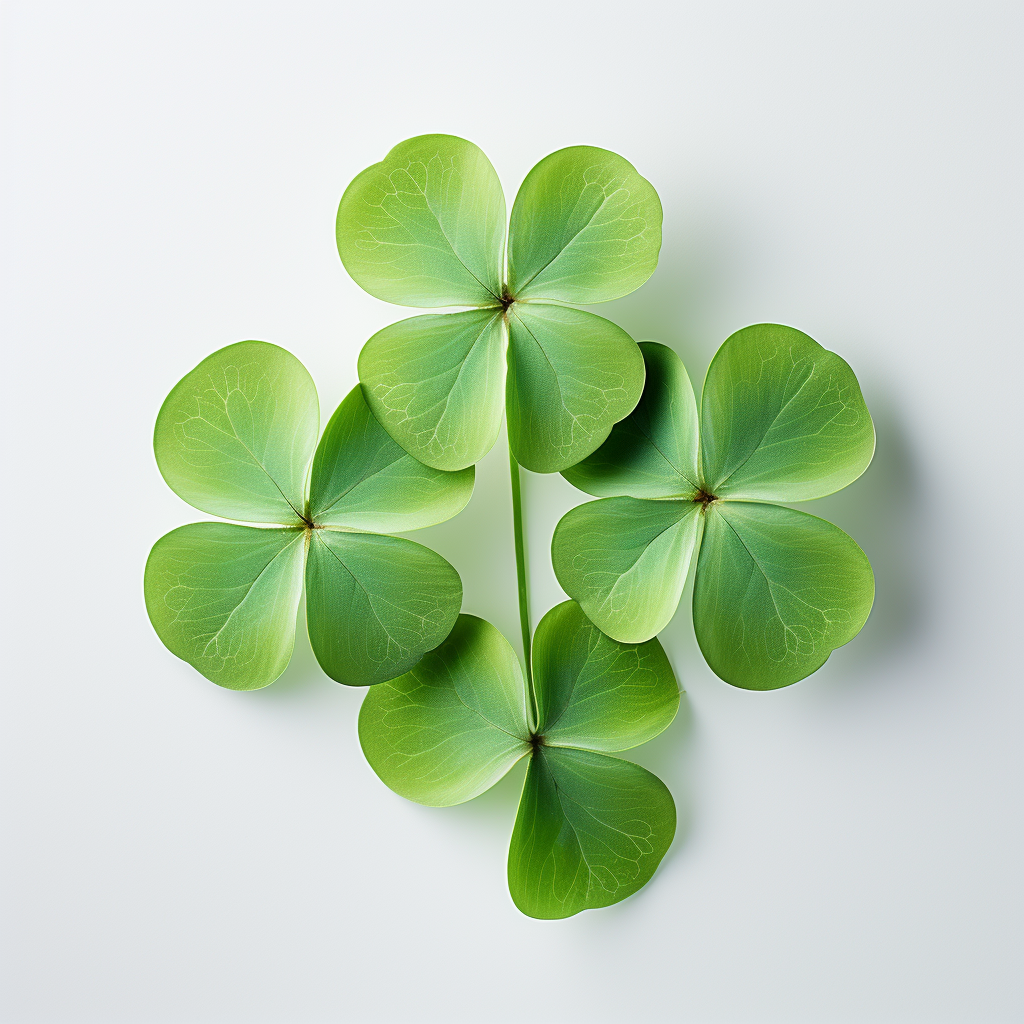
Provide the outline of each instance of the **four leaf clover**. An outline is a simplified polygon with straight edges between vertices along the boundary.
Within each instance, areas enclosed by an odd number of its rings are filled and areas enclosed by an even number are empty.
[[[160,411],[153,440],[158,465],[169,486],[188,503],[205,512],[249,523],[276,524],[276,528],[207,522],[179,527],[156,542],[145,567],[145,599],[151,620],[164,645],[217,684],[234,689],[256,689],[272,683],[286,668],[293,650],[297,611],[305,578],[308,633],[319,664],[332,679],[351,685],[369,685],[404,673],[448,635],[461,608],[462,586],[457,572],[442,556],[410,540],[383,535],[426,527],[450,519],[467,504],[473,489],[473,469],[448,474],[425,466],[403,451],[374,419],[357,386],[339,405],[318,445],[319,407],[315,385],[303,365],[286,350],[258,340],[226,346],[200,363],[174,387]]]
[[[570,510],[559,523],[552,542],[553,565],[561,586],[606,634],[624,642],[641,642],[660,632],[675,613],[696,551],[693,617],[698,644],[711,667],[726,683],[762,691],[792,684],[818,669],[834,649],[852,640],[866,621],[874,596],[874,579],[867,557],[848,535],[823,519],[774,503],[804,501],[834,493],[860,476],[871,462],[875,440],[873,426],[855,375],[846,362],[794,328],[764,323],[741,330],[725,341],[710,365],[703,389],[700,422],[690,381],[679,358],[665,345],[642,343],[648,381],[640,404],[596,453],[563,475],[578,488],[602,498]]]
[[[430,467],[452,471],[475,464],[492,446],[500,429],[504,389],[510,447],[520,465],[537,472],[560,472],[593,452],[638,402],[644,383],[644,361],[630,336],[606,319],[565,304],[595,304],[628,294],[646,281],[656,268],[661,242],[662,209],[656,190],[623,158],[606,150],[582,146],[563,149],[543,159],[527,176],[514,202],[508,232],[507,271],[505,199],[495,170],[476,145],[451,135],[424,135],[398,144],[383,160],[360,173],[345,191],[337,215],[337,243],[346,270],[367,292],[386,301],[413,306],[468,306],[465,312],[419,316],[388,326],[368,340],[359,358],[359,375],[372,412],[405,450]]]
[[[431,806],[451,806],[474,798],[494,785],[524,756],[530,760],[509,850],[508,879],[512,899],[522,912],[536,918],[565,918],[586,909],[609,906],[636,892],[650,879],[672,841],[677,817],[670,792],[657,777],[634,763],[610,755],[651,740],[672,722],[679,705],[679,689],[659,641],[625,645],[602,634],[572,601],[549,610],[536,629],[529,683],[510,644],[492,624],[471,615],[461,615],[447,640],[404,675],[368,690],[359,715],[359,735],[367,760],[384,783],[404,797]]]

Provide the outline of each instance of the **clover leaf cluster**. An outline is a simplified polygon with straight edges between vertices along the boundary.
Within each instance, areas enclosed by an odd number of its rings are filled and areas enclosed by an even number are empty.
[[[654,343],[641,344],[648,376],[643,399],[631,416],[616,426],[602,449],[563,474],[577,487],[593,495],[611,495],[570,510],[557,525],[552,544],[553,568],[562,587],[606,634],[626,642],[641,642],[659,633],[673,617],[694,558],[693,619],[699,646],[711,667],[726,683],[763,691],[789,685],[817,670],[834,649],[850,641],[865,624],[874,596],[874,577],[865,554],[847,534],[826,521],[776,502],[800,502],[834,493],[861,475],[872,459],[876,435],[856,378],[847,363],[795,328],[763,323],[740,331],[726,340],[711,363],[704,385],[699,423],[693,390],[682,362],[670,348]]]
[[[494,446],[505,409],[510,447],[519,465],[542,474],[567,469],[594,451],[639,401],[644,381],[644,363],[633,338],[610,321],[569,305],[599,303],[622,296],[641,286],[656,268],[661,242],[662,209],[656,190],[622,156],[592,147],[570,147],[546,157],[527,174],[514,202],[506,238],[506,206],[498,176],[484,154],[470,142],[447,135],[427,135],[398,144],[382,161],[359,174],[344,193],[337,215],[337,239],[340,256],[352,278],[370,294],[390,302],[419,307],[468,306],[464,312],[418,316],[388,326],[368,340],[358,359],[359,377],[373,413],[404,449],[429,466],[452,471],[474,464]]]
[[[661,244],[662,205],[653,187],[622,156],[592,147],[570,147],[546,157],[527,174],[508,218],[497,173],[477,146],[451,135],[408,139],[355,178],[341,199],[336,225],[339,255],[354,280],[378,299],[411,306],[466,308],[394,322],[368,339],[358,359],[359,384],[340,405],[320,439],[317,391],[301,362],[278,346],[252,341],[229,346],[204,360],[175,387],[159,412],[154,445],[167,484],[191,505],[236,523],[197,523],[174,530],[155,544],[146,567],[145,592],[150,618],[165,646],[219,685],[248,690],[272,683],[289,663],[303,585],[310,643],[325,673],[343,684],[368,686],[359,717],[359,739],[372,770],[398,795],[431,806],[451,806],[481,795],[523,759],[529,761],[508,855],[508,886],[515,905],[532,918],[560,918],[618,902],[645,886],[673,841],[676,817],[672,796],[659,778],[617,755],[662,733],[677,713],[681,690],[657,635],[672,619],[694,562],[694,623],[701,651],[723,681],[753,690],[783,687],[811,673],[864,626],[874,593],[870,564],[855,542],[835,526],[786,505],[827,495],[855,480],[871,462],[875,434],[855,376],[843,360],[793,328],[762,323],[729,337],[710,365],[698,410],[686,370],[671,348],[634,339],[609,321],[577,307],[627,295],[654,273]],[[460,512],[472,495],[474,466],[491,448],[507,422],[523,662],[495,626],[461,610],[462,582],[451,564],[422,545],[390,535],[443,522]],[[551,540],[555,573],[569,598],[530,626],[520,469],[562,476],[596,498],[564,515]]]
[[[359,715],[359,735],[366,757],[385,783],[400,795],[431,806],[448,806],[469,800],[496,784],[522,757],[530,760],[509,850],[508,877],[512,899],[526,915],[557,919],[620,901],[646,884],[670,845],[676,825],[675,805],[665,785],[643,767],[609,754],[647,742],[670,725],[679,705],[679,688],[659,641],[627,646],[604,636],[573,601],[552,608],[538,624],[532,650],[533,698],[517,654],[493,624],[463,614],[447,640],[403,677],[370,689]]]
[[[415,461],[394,443],[371,415],[358,386],[341,402],[318,444],[319,408],[315,385],[303,365],[286,350],[258,340],[226,346],[200,363],[176,385],[158,413],[154,444],[158,465],[169,486],[188,503],[207,513],[252,524],[276,524],[275,528],[207,522],[178,527],[155,543],[145,567],[145,597],[150,618],[164,645],[214,682],[231,689],[256,689],[272,683],[286,668],[293,650],[297,612],[305,581],[308,636],[317,660],[329,677],[350,685],[370,685],[404,672],[448,635],[462,607],[462,584],[457,572],[444,558],[422,545],[386,533],[411,531],[445,521],[465,507],[472,493],[474,470],[445,474]]]

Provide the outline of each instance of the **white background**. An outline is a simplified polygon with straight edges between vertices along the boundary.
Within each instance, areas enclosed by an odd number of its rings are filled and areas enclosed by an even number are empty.
[[[4,968],[4,1022],[319,1024],[323,1022],[1002,1022],[1020,1020],[1021,887],[1020,328],[1020,3],[277,3],[7,3],[3,35],[5,177],[4,480]],[[378,782],[358,750],[354,723],[362,693],[333,683],[317,669],[302,633],[292,666],[272,688],[248,694],[218,689],[162,648],[145,617],[140,580],[148,548],[165,530],[202,517],[168,491],[152,460],[151,427],[165,392],[209,351],[243,338],[269,339],[296,352],[317,379],[326,415],[356,381],[355,355],[373,331],[412,312],[373,300],[346,277],[335,250],[332,219],[345,184],[402,138],[435,130],[471,138],[491,157],[511,197],[531,165],[553,149],[584,142],[622,152],[660,191],[666,214],[661,266],[647,287],[598,310],[634,334],[674,345],[698,381],[718,344],[736,328],[763,320],[793,324],[844,356],[858,373],[879,432],[875,464],[846,492],[807,507],[851,532],[874,561],[878,597],[864,633],[804,683],[766,695],[729,688],[705,667],[694,642],[687,599],[662,637],[688,695],[675,725],[635,757],[667,780],[681,811],[678,838],[651,885],[618,907],[548,924],[520,916],[506,892],[504,861],[522,774],[470,804],[440,812],[404,802]],[[465,579],[465,606],[518,639],[506,462],[498,449],[479,467],[477,496],[459,519],[416,536],[451,559]],[[553,523],[583,497],[560,478],[529,477],[526,490],[535,618],[561,598],[547,555]]]

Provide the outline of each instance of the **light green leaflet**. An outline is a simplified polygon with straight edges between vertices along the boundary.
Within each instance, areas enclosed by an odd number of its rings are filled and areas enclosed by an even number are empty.
[[[151,620],[164,645],[217,684],[233,689],[257,689],[273,682],[290,662],[304,578],[309,637],[320,666],[335,680],[352,685],[371,685],[404,673],[449,634],[461,607],[462,585],[456,570],[442,557],[413,541],[380,534],[417,529],[448,520],[467,504],[473,489],[473,469],[448,474],[422,465],[401,449],[375,421],[357,386],[338,407],[317,446],[319,410],[315,387],[303,365],[288,352],[267,342],[249,341],[225,347],[207,358],[177,384],[158,413],[154,444],[158,466],[172,489],[194,507],[238,521],[279,524],[276,529],[208,522],[179,527],[155,543],[145,569],[145,598]]]
[[[597,303],[625,295],[642,285],[656,268],[661,242],[662,209],[655,189],[621,156],[593,147],[571,147],[547,156],[527,176],[512,207],[505,264],[505,200],[496,173],[482,152],[470,142],[445,134],[408,139],[354,179],[341,200],[337,220],[338,249],[347,271],[368,293],[388,301],[413,306],[468,306],[466,312],[420,316],[388,326],[368,340],[359,358],[359,374],[373,414],[405,450],[429,466],[452,472],[474,464],[491,448],[499,431],[504,401],[511,447],[519,464],[538,473],[564,470],[595,451],[638,402],[644,383],[644,364],[637,346],[625,332],[600,316],[564,305]]]
[[[563,588],[606,634],[626,642],[647,641],[667,625],[678,605],[694,553],[698,552],[693,604],[694,627],[701,650],[715,673],[734,686],[762,690],[790,685],[820,668],[832,651],[855,637],[867,619],[875,592],[870,563],[855,542],[835,526],[813,516],[768,502],[816,499],[844,487],[865,472],[874,452],[874,430],[855,375],[846,362],[794,328],[762,323],[737,332],[724,343],[713,360],[704,385],[699,422],[692,387],[679,358],[664,345],[642,343],[648,378],[643,398],[632,415],[616,426],[602,448],[563,475],[582,490],[605,497],[569,511],[558,525],[551,545],[555,572]]]
[[[496,173],[485,155],[473,144],[453,136],[425,135],[398,144],[383,160],[360,173],[347,188],[337,216],[337,241],[344,265],[355,281],[370,294],[389,302],[412,306],[488,305],[500,301],[506,216],[505,199]]]
[[[493,786],[523,756],[531,760],[509,849],[508,880],[513,900],[522,912],[536,918],[561,918],[616,903],[639,890],[651,877],[672,841],[676,819],[673,799],[662,782],[640,766],[610,755],[648,741],[668,727],[678,709],[679,690],[664,651],[655,639],[639,645],[624,645],[602,634],[573,602],[565,602],[548,612],[537,627],[533,649],[535,708],[519,661],[508,642],[489,622],[462,614],[448,639],[407,674],[368,691],[359,714],[359,734],[365,755],[378,776],[399,795],[432,806],[448,806],[469,800]]]

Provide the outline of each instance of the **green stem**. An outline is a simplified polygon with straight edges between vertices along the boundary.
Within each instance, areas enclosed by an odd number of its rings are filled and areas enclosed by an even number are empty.
[[[509,453],[515,549],[520,620],[527,679],[533,718],[533,728],[536,729],[539,721],[539,712],[534,684],[532,668],[531,635],[527,579],[526,557],[523,522],[520,471],[520,467],[510,447]]]

